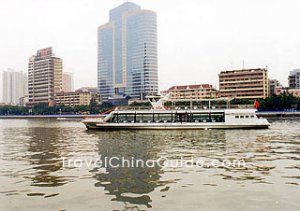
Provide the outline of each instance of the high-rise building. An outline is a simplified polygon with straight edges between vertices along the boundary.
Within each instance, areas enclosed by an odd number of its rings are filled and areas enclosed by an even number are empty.
[[[74,84],[73,73],[65,72],[63,72],[62,75],[62,91],[65,92],[73,92],[74,88]]]
[[[291,88],[296,89],[300,89],[300,69],[296,69],[292,71],[290,71],[290,74],[288,79],[290,89]]]
[[[52,52],[52,47],[38,50],[36,55],[32,56],[29,61],[28,74],[28,81],[29,105],[32,105],[40,103],[44,103],[51,104],[54,100],[56,92],[62,92],[62,59],[55,56]]]
[[[15,71],[12,69],[8,69],[7,71],[3,71],[2,78],[2,89],[3,103],[15,105],[18,105],[19,103],[20,98],[24,97],[26,95],[27,91],[27,77],[25,73],[19,71]]]
[[[103,25],[98,28],[98,86],[102,99],[106,100],[110,97],[117,95],[129,95],[135,99],[144,99],[146,95],[158,93],[157,54],[157,26],[156,13],[149,10],[142,10],[140,6],[130,2],[126,2],[110,11],[109,18],[109,22]]]
[[[221,97],[231,97],[239,99],[257,99],[264,98],[268,97],[269,86],[268,85],[268,70],[264,68],[259,68],[255,69],[247,69],[227,71],[222,71],[219,75],[219,89]]]

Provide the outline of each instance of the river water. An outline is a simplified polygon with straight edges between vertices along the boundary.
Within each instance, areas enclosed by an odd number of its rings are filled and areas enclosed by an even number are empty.
[[[274,121],[270,129],[266,130],[218,130],[196,131],[87,131],[81,122],[71,121],[37,120],[0,120],[0,210],[201,210],[300,210],[300,121],[292,120]],[[141,166],[136,165],[118,166],[124,158],[131,161],[158,161],[155,165]],[[105,159],[114,158],[114,162],[107,164]]]

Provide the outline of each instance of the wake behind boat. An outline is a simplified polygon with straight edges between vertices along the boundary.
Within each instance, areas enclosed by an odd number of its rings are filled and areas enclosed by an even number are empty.
[[[118,107],[105,117],[104,118],[90,119],[85,120],[82,122],[86,125],[87,129],[112,130],[122,129],[127,130],[132,129],[161,130],[186,129],[190,130],[213,129],[263,129],[267,128],[271,125],[266,119],[256,117],[256,109],[230,109],[229,104],[232,99],[228,99],[224,98],[220,99],[211,99],[191,100],[191,104],[190,108],[178,109],[180,108],[166,109],[164,105],[165,101],[177,102],[182,100],[175,100],[164,98],[157,96],[149,96],[148,98],[152,106],[150,110],[131,107]],[[212,101],[227,101],[227,109],[212,109],[210,105]],[[207,101],[209,104],[208,108],[202,109],[192,106],[193,101]]]

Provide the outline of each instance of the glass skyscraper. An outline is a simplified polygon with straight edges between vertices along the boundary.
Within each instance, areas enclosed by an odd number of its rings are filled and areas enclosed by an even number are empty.
[[[135,99],[143,99],[148,95],[158,93],[157,54],[157,32],[156,13],[148,10],[142,10],[138,4],[127,2],[110,11],[109,22],[103,25],[98,28],[98,86],[102,99],[105,100],[116,95],[129,95]]]

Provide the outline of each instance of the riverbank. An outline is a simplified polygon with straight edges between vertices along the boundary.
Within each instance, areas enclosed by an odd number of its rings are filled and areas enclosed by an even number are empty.
[[[57,114],[59,115],[10,115],[0,116],[0,119],[46,119],[44,118],[51,119],[79,119],[92,118],[96,118],[102,116],[98,114],[86,115],[75,115],[77,114],[71,115],[61,115]]]
[[[258,117],[271,118],[289,118],[300,117],[300,111],[258,111],[260,112],[256,112],[256,113]]]

